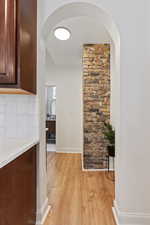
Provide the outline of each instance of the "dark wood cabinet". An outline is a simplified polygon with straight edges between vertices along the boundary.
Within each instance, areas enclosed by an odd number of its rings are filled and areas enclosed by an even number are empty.
[[[37,0],[0,0],[0,93],[24,93],[29,94],[31,93],[36,94],[36,69],[37,47]]]
[[[56,142],[56,121],[54,120],[46,120],[46,128],[48,128],[48,130],[46,134],[46,139],[47,143],[55,144]]]
[[[0,83],[3,84],[15,84],[16,82],[16,37],[17,39],[16,32],[16,1],[14,0],[11,1],[7,0],[0,0]]]
[[[6,166],[0,169],[0,225],[35,225],[36,223],[36,147],[33,147],[15,160],[10,163]]]

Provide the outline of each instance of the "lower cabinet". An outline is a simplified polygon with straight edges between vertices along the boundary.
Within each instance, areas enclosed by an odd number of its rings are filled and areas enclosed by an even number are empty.
[[[47,139],[47,143],[54,144],[56,143],[56,121],[54,120],[47,120],[46,123],[46,128],[48,128],[47,135],[46,134]]]
[[[35,146],[29,150],[13,161],[4,167],[0,169],[0,225],[36,225],[36,146]]]

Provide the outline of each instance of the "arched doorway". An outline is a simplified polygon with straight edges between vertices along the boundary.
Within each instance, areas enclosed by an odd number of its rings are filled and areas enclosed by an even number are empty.
[[[83,17],[94,17],[97,21],[101,21],[106,29],[110,36],[112,41],[111,44],[111,78],[112,82],[111,89],[111,118],[112,122],[115,127],[116,131],[116,149],[119,149],[120,137],[119,138],[120,120],[120,86],[119,82],[120,78],[119,79],[120,73],[119,75],[120,65],[120,43],[119,34],[117,29],[111,17],[103,10],[97,5],[91,4],[85,2],[81,2],[79,3],[72,3],[64,5],[61,7],[57,9],[48,17],[46,22],[43,28],[43,34],[45,45],[45,47],[48,40],[48,39],[50,31],[58,24],[62,21],[63,21],[70,18]],[[116,161],[116,168],[117,166],[117,159]],[[83,140],[83,135],[82,138]],[[117,178],[116,181],[117,183]]]

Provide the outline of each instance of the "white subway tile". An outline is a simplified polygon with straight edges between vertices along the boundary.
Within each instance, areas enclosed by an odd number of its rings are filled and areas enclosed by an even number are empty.
[[[0,137],[6,135],[6,137],[23,137],[21,138],[26,137],[33,135],[33,136],[38,134],[38,113],[37,98],[36,96],[16,95],[0,95]]]

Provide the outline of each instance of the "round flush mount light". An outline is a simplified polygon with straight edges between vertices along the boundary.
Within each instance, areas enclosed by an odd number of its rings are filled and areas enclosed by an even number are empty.
[[[68,40],[69,39],[71,35],[70,31],[66,28],[63,27],[59,27],[55,29],[54,34],[57,39],[62,40]]]

